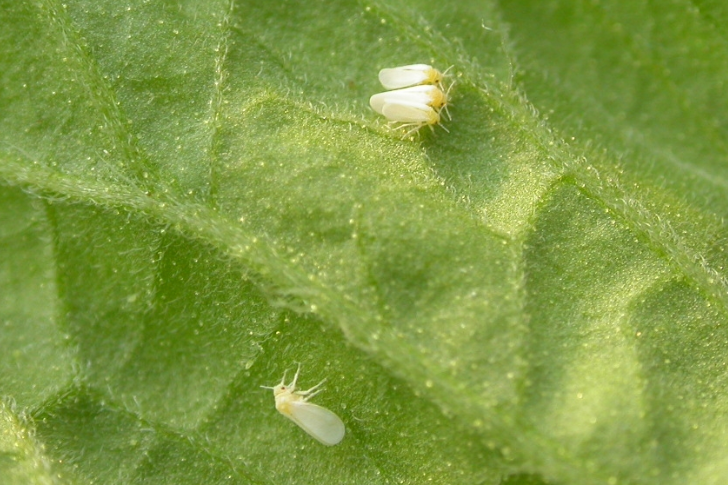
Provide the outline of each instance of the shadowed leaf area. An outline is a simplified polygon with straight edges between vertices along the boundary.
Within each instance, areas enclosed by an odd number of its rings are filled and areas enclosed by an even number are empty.
[[[728,162],[728,6],[716,1],[673,2],[374,0],[202,1],[0,0],[0,481],[7,485],[196,484],[722,485],[728,482]],[[377,71],[416,62],[449,70],[452,120],[404,138],[368,107],[369,96],[382,91]],[[346,424],[346,436],[338,446],[325,447],[276,411],[270,387],[291,378],[300,363],[299,390],[327,381],[311,401],[332,411]]]

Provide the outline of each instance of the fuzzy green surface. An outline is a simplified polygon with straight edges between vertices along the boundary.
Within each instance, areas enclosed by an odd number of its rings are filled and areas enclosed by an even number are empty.
[[[728,6],[716,1],[673,2],[296,0],[35,1],[0,0],[0,474],[3,484],[244,484],[721,485],[728,481],[728,99]],[[402,139],[367,106],[381,68],[423,62],[453,70],[449,128]],[[342,444],[325,448],[276,412],[270,389],[301,362],[300,387],[306,389],[326,378],[325,390],[312,400],[340,415],[348,430]]]

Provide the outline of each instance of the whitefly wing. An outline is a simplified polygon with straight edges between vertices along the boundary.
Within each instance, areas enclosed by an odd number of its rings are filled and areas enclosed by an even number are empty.
[[[439,117],[435,111],[429,106],[425,104],[406,101],[391,102],[387,101],[382,108],[382,113],[389,121],[408,123],[426,123],[430,124],[437,123]]]
[[[384,105],[388,103],[392,104],[404,102],[427,104],[428,98],[420,93],[407,92],[408,90],[413,88],[405,88],[407,89],[402,89],[375,94],[370,99],[370,105],[375,112],[384,115],[383,111]],[[414,86],[418,88],[421,86]]]
[[[425,104],[433,107],[437,104],[440,108],[446,101],[446,95],[434,85],[419,85],[406,88],[389,91],[373,95],[370,99],[370,105],[375,112],[383,115],[383,108],[386,103],[396,104],[401,103]]]
[[[345,427],[342,421],[336,414],[329,410],[320,406],[304,401],[296,401],[290,403],[289,412],[284,415],[290,419],[311,436],[324,445],[331,446],[338,444],[343,439],[345,432]]]
[[[385,92],[383,93],[378,93],[370,97],[370,105],[373,110],[379,114],[383,114],[382,109],[386,101],[387,96],[390,92]]]
[[[430,71],[433,70],[431,66],[424,64],[411,65],[392,68],[387,68],[380,70],[379,75],[380,83],[387,89],[397,89],[420,84],[428,80]]]

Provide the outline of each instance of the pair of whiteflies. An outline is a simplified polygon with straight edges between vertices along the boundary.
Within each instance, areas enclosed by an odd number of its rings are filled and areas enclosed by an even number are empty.
[[[373,95],[370,99],[370,105],[374,111],[384,116],[392,123],[398,124],[396,129],[409,128],[404,137],[408,136],[427,124],[431,129],[435,124],[440,124],[442,110],[450,117],[447,110],[449,90],[444,89],[443,80],[449,68],[443,73],[427,64],[416,64],[399,67],[383,69],[379,72],[379,79],[381,83],[388,91]]]

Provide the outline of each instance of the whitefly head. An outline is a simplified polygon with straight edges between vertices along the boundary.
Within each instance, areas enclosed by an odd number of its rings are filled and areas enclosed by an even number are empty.
[[[261,386],[261,388],[273,390],[274,397],[278,396],[285,393],[289,393],[295,390],[295,380],[290,384],[286,386],[285,381],[286,375],[285,372],[280,383],[274,386]]]

